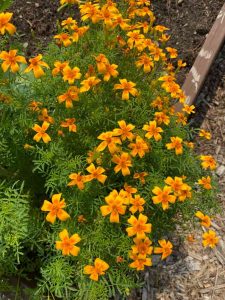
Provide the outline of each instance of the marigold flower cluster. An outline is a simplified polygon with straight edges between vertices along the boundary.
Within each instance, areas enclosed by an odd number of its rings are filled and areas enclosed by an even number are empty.
[[[26,105],[16,103],[15,108],[22,106],[21,118],[18,122],[22,127],[25,154],[31,155],[35,169],[42,174],[46,193],[51,195],[51,200],[43,200],[41,210],[46,219],[46,231],[50,225],[54,247],[59,255],[76,257],[70,260],[77,266],[79,278],[88,277],[94,281],[101,281],[102,276],[113,273],[116,268],[126,270],[129,275],[132,269],[141,271],[153,264],[151,255],[158,254],[163,260],[172,254],[173,248],[172,240],[168,240],[166,234],[162,236],[160,230],[167,230],[168,223],[189,204],[195,210],[201,196],[214,191],[213,178],[210,173],[216,168],[216,160],[210,155],[196,156],[193,150],[195,144],[189,140],[187,122],[189,115],[195,112],[195,107],[185,104],[185,95],[176,81],[176,72],[185,67],[185,63],[178,59],[177,49],[166,46],[169,39],[168,28],[154,23],[155,19],[148,0],[114,2],[110,0],[104,1],[85,2],[74,0],[61,0],[62,9],[68,5],[76,5],[79,9],[81,22],[69,17],[61,22],[59,33],[55,35],[52,47],[53,54],[37,56],[27,59],[15,49],[0,52],[1,68],[15,85],[18,74],[31,98],[25,100]],[[13,14],[0,12],[0,34],[14,34],[15,28],[10,22]],[[214,247],[218,242],[218,238],[213,230],[203,233],[203,246]],[[199,219],[202,226],[208,228],[212,225],[209,216],[203,214],[199,209],[195,214]],[[200,129],[199,135],[207,139],[211,138],[210,133]],[[175,112],[175,105],[178,101],[182,107],[180,112]],[[10,106],[4,97],[0,95],[1,104]],[[23,115],[27,115],[27,121],[22,120]],[[101,243],[108,249],[102,249]],[[99,229],[92,233],[93,228]],[[22,99],[26,98],[24,91]],[[110,248],[115,239],[116,243]]]

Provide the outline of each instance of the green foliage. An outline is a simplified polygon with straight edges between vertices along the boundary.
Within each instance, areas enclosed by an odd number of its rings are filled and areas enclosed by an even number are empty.
[[[13,0],[0,0],[0,12],[6,10],[10,7],[13,2]]]

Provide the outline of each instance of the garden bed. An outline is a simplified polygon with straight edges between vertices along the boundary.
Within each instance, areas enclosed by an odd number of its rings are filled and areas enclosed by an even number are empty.
[[[142,299],[189,299],[193,298],[198,299],[221,299],[224,282],[222,269],[224,256],[223,241],[217,251],[220,253],[213,257],[213,252],[202,250],[199,241],[194,244],[186,242],[181,244],[179,240],[174,242],[176,249],[174,254],[165,264],[161,264],[157,270],[153,269],[146,273],[146,287],[141,291],[142,295]],[[210,29],[218,12],[224,1],[217,1],[217,3],[210,1],[184,1],[177,3],[169,1],[165,3],[160,3],[153,1],[155,12],[159,22],[167,26],[171,29],[171,46],[178,48],[180,55],[187,63],[187,67],[179,77],[179,81],[183,82],[185,77],[202,45],[206,35]],[[58,17],[65,18],[67,12],[63,12],[57,13],[58,1],[52,1],[50,5],[43,1],[23,1],[19,0],[14,2],[11,11],[14,11],[14,20],[23,43],[24,48],[28,56],[35,53],[40,53],[47,45],[53,34],[56,34],[56,21]],[[221,103],[224,96],[224,66],[219,73],[220,80],[214,88],[207,89],[208,83],[199,98],[198,103],[203,101],[208,103],[208,107],[212,106],[212,110],[209,110],[205,123],[203,125],[205,129],[214,131],[215,125],[210,123],[219,113],[219,109],[224,109]],[[203,146],[199,140],[199,148],[204,151],[213,155],[217,153],[219,162],[222,166],[225,161],[222,152],[224,146],[223,131],[224,119],[220,119],[216,125],[218,129],[216,139],[213,135],[213,141]],[[220,215],[215,218],[215,222],[214,226],[220,236],[223,234],[224,224],[224,217]],[[215,71],[221,66],[221,61],[214,66]],[[220,181],[224,182],[224,173],[220,173]],[[158,281],[152,282],[151,278],[157,275]],[[207,272],[211,274],[211,278],[204,276]],[[201,271],[202,264],[204,270],[205,274]],[[219,78],[217,73],[213,78]],[[170,280],[165,280],[169,275]],[[215,268],[210,267],[213,263]],[[211,103],[216,104],[213,107]],[[224,190],[222,195],[221,200],[224,194]],[[136,300],[137,296],[133,298]]]

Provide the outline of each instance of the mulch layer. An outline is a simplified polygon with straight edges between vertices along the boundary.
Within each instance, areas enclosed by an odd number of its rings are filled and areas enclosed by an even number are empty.
[[[179,226],[177,230],[177,238],[176,251],[164,264],[158,263],[156,268],[150,268],[145,274],[145,285],[138,295],[134,294],[130,299],[135,300],[139,299],[144,300],[225,300],[225,213],[213,217],[213,228],[220,237],[220,244],[215,250],[203,249],[200,239],[201,230],[193,229],[192,233],[195,237],[195,242],[180,242],[179,235]],[[204,42],[206,36],[225,0],[152,0],[153,7],[158,23],[167,26],[170,30],[171,38],[169,43],[178,50],[180,56],[188,65],[179,76],[178,81],[183,84],[185,78]],[[225,100],[225,46],[215,63],[203,89],[196,102],[197,112],[196,117],[191,119],[191,125],[201,127],[211,132],[212,140],[207,142],[197,139],[197,152],[212,155],[218,160],[218,167],[215,173],[218,179],[221,188],[218,197],[225,210]],[[55,0],[48,1],[44,0],[16,0],[10,9],[14,14],[14,21],[23,44],[26,55],[31,56],[42,52],[57,31],[57,20],[65,18],[72,13],[76,17],[76,10],[57,12],[59,1]]]

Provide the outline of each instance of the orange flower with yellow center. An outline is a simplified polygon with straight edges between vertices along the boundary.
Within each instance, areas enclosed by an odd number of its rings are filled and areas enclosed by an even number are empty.
[[[114,90],[123,90],[122,95],[122,100],[129,100],[129,96],[130,94],[135,97],[136,96],[138,95],[138,90],[135,88],[136,84],[130,81],[127,81],[127,79],[119,79],[120,83],[121,84],[115,84],[114,86]]]
[[[51,141],[51,140],[50,136],[46,133],[46,131],[48,128],[50,124],[48,122],[44,121],[42,125],[43,126],[40,126],[36,124],[34,125],[32,129],[37,132],[33,138],[34,140],[38,142],[42,139],[45,142],[43,143],[47,143]]]
[[[145,184],[146,180],[145,182],[145,177],[149,174],[146,172],[142,172],[138,173],[135,173],[133,177],[135,179],[139,179],[142,184]]]
[[[194,109],[195,111],[195,106],[194,105],[188,106],[190,105],[184,105],[183,109],[181,110],[187,113],[188,114],[195,113],[195,112]]]
[[[199,136],[202,137],[203,137],[208,140],[212,139],[211,138],[211,133],[206,131],[203,129],[202,128],[199,132]]]
[[[158,141],[162,139],[162,136],[159,134],[163,132],[163,129],[161,127],[157,127],[157,125],[156,121],[150,121],[149,124],[144,125],[142,129],[148,132],[145,135],[145,137],[149,139],[153,137],[156,140],[154,141]]]
[[[85,169],[91,174],[86,176],[86,181],[90,181],[94,179],[95,179],[102,183],[103,185],[105,181],[107,177],[107,176],[103,174],[105,171],[105,169],[101,167],[97,167],[97,169],[93,163],[92,163]]]
[[[62,5],[67,4],[76,4],[80,2],[77,0],[60,0],[60,4]]]
[[[76,132],[77,130],[76,124],[73,123],[76,121],[75,118],[68,118],[64,121],[60,123],[62,124],[60,126],[64,128],[68,128],[69,130],[69,132]]]
[[[125,121],[123,120],[119,121],[118,122],[120,128],[115,128],[113,131],[113,132],[116,136],[120,136],[120,137],[122,140],[123,141],[127,139],[132,140],[134,138],[134,134],[131,132],[135,127],[134,125],[130,124],[127,125]]]
[[[136,61],[136,65],[139,69],[140,68],[143,66],[143,69],[145,73],[149,73],[154,66],[154,64],[151,57],[150,57],[145,54],[143,54],[143,56],[142,54],[137,62]]]
[[[161,258],[162,260],[166,258],[170,255],[171,255],[173,246],[171,242],[169,241],[167,241],[163,239],[164,240],[159,240],[158,242],[160,246],[161,247],[155,247],[154,249],[154,253],[157,254],[162,254]]]
[[[70,64],[68,63],[70,62],[64,61],[66,62],[55,61],[54,64],[55,67],[52,71],[52,75],[55,76],[59,74],[60,73],[62,74],[63,73],[63,69]]]
[[[152,227],[153,226],[149,223],[147,223],[148,219],[146,215],[141,214],[138,216],[138,220],[135,216],[132,215],[128,220],[128,223],[131,224],[131,227],[128,227],[126,230],[128,234],[129,237],[136,235],[138,239],[145,239],[146,235],[146,233],[151,233]]]
[[[90,275],[90,279],[95,280],[93,281],[98,281],[100,275],[104,275],[106,270],[108,270],[109,266],[107,263],[99,258],[96,258],[94,264],[94,266],[88,265],[84,267],[84,274]]]
[[[138,271],[144,270],[145,268],[145,266],[152,266],[152,262],[151,258],[148,258],[143,256],[139,254],[135,254],[131,252],[129,256],[130,258],[134,260],[134,262],[133,262],[128,266],[135,269]]]
[[[202,177],[202,178],[198,180],[198,184],[202,185],[205,189],[210,190],[208,189],[212,189],[211,180],[210,176],[206,176],[208,177]]]
[[[63,68],[62,75],[63,73],[63,79],[64,81],[68,81],[69,84],[73,84],[75,80],[80,79],[82,75],[81,76],[80,69],[77,67],[72,68],[69,66],[65,66],[67,67]]]
[[[171,59],[173,59],[177,58],[178,54],[176,49],[175,48],[167,47],[166,48],[166,49],[169,54]]]
[[[105,66],[108,62],[109,65],[109,62],[105,55],[104,54],[100,54],[96,57],[95,58],[97,64],[97,68],[99,73],[103,73],[105,70]]]
[[[153,196],[152,199],[154,204],[158,204],[161,203],[162,205],[163,210],[165,210],[169,208],[169,203],[175,203],[176,199],[176,196],[172,195],[169,195],[173,192],[172,191],[171,187],[165,185],[163,189],[158,188],[160,187],[156,187],[151,191],[157,196]]]
[[[64,32],[59,34],[58,34],[54,36],[54,39],[57,39],[57,44],[62,45],[62,44],[66,47],[70,46],[72,44],[71,37],[70,35]]]
[[[195,216],[201,220],[200,224],[205,227],[210,227],[211,225],[211,220],[209,216],[208,215],[204,215],[201,211],[197,211],[195,214]]]
[[[56,216],[59,220],[64,221],[71,217],[69,215],[65,210],[62,209],[66,207],[65,201],[63,198],[60,202],[61,196],[63,194],[59,193],[61,194],[54,194],[52,197],[52,203],[46,200],[44,200],[44,204],[43,205],[41,208],[42,211],[49,211],[49,212],[46,217],[46,220],[53,224],[55,222],[56,218]]]
[[[44,122],[45,121],[51,124],[54,124],[54,120],[53,117],[49,116],[48,114],[48,110],[45,108],[43,108],[41,112],[41,116],[40,114],[38,117],[39,120]]]
[[[82,85],[80,89],[80,91],[81,93],[89,91],[89,90],[95,86],[100,82],[102,81],[94,76],[92,76],[82,81],[81,84]]]
[[[220,239],[216,236],[216,232],[212,230],[208,230],[210,231],[203,233],[203,239],[202,243],[204,247],[208,247],[213,248],[218,244],[219,240]]]
[[[204,169],[208,169],[208,168],[212,170],[214,170],[216,167],[216,162],[214,158],[210,155],[205,155],[207,156],[202,155],[201,154],[200,159],[202,162],[201,164]]]
[[[100,208],[101,212],[104,217],[110,214],[110,222],[113,223],[119,223],[119,215],[124,215],[126,210],[126,206],[124,204],[124,198],[120,196],[116,190],[113,190],[106,198],[105,196],[105,201],[108,205],[101,206]]]
[[[166,146],[168,150],[176,149],[175,150],[175,154],[178,155],[182,154],[183,153],[183,149],[182,142],[183,142],[182,138],[176,137],[170,137],[171,143],[167,143]]]
[[[183,182],[183,178],[181,177],[177,177],[177,176],[173,179],[172,177],[168,177],[166,178],[165,183],[170,186],[171,186],[171,187],[175,194],[176,193],[180,192],[184,187],[185,189],[185,184]]]
[[[66,108],[72,108],[73,106],[73,101],[79,101],[79,91],[78,87],[74,86],[71,86],[67,91],[67,92],[59,96],[58,95],[58,99],[59,103],[65,102]]]
[[[128,32],[127,35],[129,37],[127,43],[130,49],[134,48],[132,47],[137,47],[142,43],[144,39],[144,35],[142,34],[140,34],[140,30],[133,30],[135,31]]]
[[[131,247],[132,249],[132,253],[135,254],[139,254],[141,256],[146,257],[146,255],[151,255],[153,251],[153,247],[150,245],[152,245],[152,241],[147,237],[143,240],[136,237],[133,240],[135,244]]]
[[[139,136],[137,136],[135,142],[136,143],[131,143],[127,146],[132,149],[131,154],[134,158],[137,154],[141,158],[149,151],[149,147],[145,141]]]
[[[179,192],[178,190],[177,196],[179,201],[183,202],[186,198],[191,198],[192,196],[191,189],[192,189],[188,184],[184,183],[181,190]]]
[[[30,65],[24,70],[24,73],[29,73],[27,72],[33,71],[35,78],[39,78],[45,74],[42,67],[49,68],[48,64],[42,61],[42,55],[40,54],[33,58],[30,58],[29,61]]]
[[[170,122],[170,118],[163,112],[155,112],[155,120],[159,125],[163,123],[166,125],[168,125]]]
[[[19,70],[19,66],[18,62],[26,64],[26,59],[22,56],[18,56],[16,55],[18,50],[10,50],[9,52],[3,51],[0,54],[0,59],[4,61],[1,66],[3,71],[6,72],[10,67],[10,70],[14,73],[18,72]]]
[[[81,16],[81,20],[84,21],[91,19],[91,20],[94,24],[100,21],[101,17],[101,14],[99,8],[99,4],[92,4],[91,2],[87,2],[87,3],[80,5],[79,6]]]
[[[69,175],[69,177],[71,180],[68,184],[68,186],[72,186],[76,185],[80,190],[83,190],[84,188],[84,184],[86,181],[86,176],[80,174],[80,172],[78,173],[73,173]]]
[[[117,77],[119,73],[116,69],[118,68],[118,65],[114,64],[112,64],[106,63],[105,66],[105,68],[103,72],[102,72],[104,76],[103,80],[105,81],[109,81],[111,77],[111,76],[115,78],[116,77]]]
[[[145,202],[144,198],[141,198],[140,195],[135,195],[135,197],[130,199],[130,204],[132,205],[129,210],[129,212],[130,210],[132,214],[136,213],[138,210],[138,212],[142,212],[144,210],[143,206],[145,203]]]
[[[117,137],[114,136],[116,135],[112,132],[103,132],[105,133],[101,133],[98,137],[98,139],[102,140],[102,141],[98,146],[96,150],[96,151],[100,152],[104,150],[107,146],[111,154],[117,151],[118,149],[116,145],[117,144],[122,144],[120,139]]]
[[[5,12],[6,13],[2,12],[0,14],[0,31],[1,35],[4,35],[6,31],[11,35],[13,35],[16,31],[16,27],[11,23],[10,22],[11,19],[13,15],[13,13]]]
[[[70,255],[76,256],[79,254],[80,248],[81,247],[74,246],[82,240],[78,234],[73,234],[70,238],[68,232],[65,228],[64,230],[59,233],[59,236],[61,241],[56,241],[56,249],[58,250],[62,250],[62,255]]]
[[[119,173],[117,172],[121,171],[123,176],[126,176],[130,174],[129,166],[130,168],[132,165],[131,158],[129,154],[124,152],[121,152],[123,153],[119,156],[120,155],[114,155],[112,159],[112,161],[117,165],[114,168],[115,173]]]

